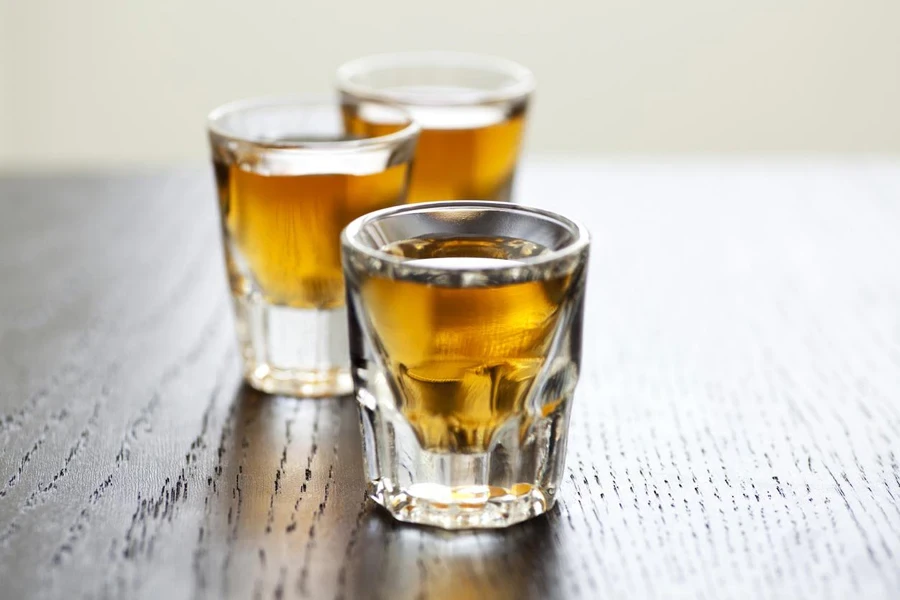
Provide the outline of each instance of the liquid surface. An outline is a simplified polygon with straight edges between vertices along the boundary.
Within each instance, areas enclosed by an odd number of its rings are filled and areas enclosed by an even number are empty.
[[[350,221],[366,213],[401,203],[404,197],[408,166],[403,163],[376,174],[360,176],[339,174],[292,176],[269,176],[243,170],[235,166],[216,165],[225,234],[227,239],[229,273],[233,291],[240,296],[253,287],[258,288],[269,303],[300,308],[334,308],[344,305],[344,286],[340,257],[339,233]]]
[[[547,280],[479,288],[449,288],[414,282],[372,277],[362,283],[361,292],[371,325],[387,356],[388,369],[401,396],[398,407],[414,429],[423,447],[432,451],[485,452],[494,431],[514,416],[524,412],[524,403],[536,377],[542,367],[559,320],[559,308],[569,286],[569,276]],[[473,265],[492,266],[520,257],[523,246],[533,252],[544,251],[532,243],[504,238],[467,238],[461,239],[417,239],[396,243],[382,250],[405,256],[422,264],[469,268]]]
[[[464,259],[451,262],[442,262],[441,267],[459,268],[466,261],[481,265],[473,268],[481,268],[489,266],[508,265],[512,262],[550,252],[547,248],[533,242],[516,238],[502,237],[457,237],[422,237],[399,241],[381,248],[382,251],[418,264],[433,263],[438,260],[447,258]]]
[[[524,115],[519,114],[508,119],[494,109],[488,116],[482,107],[429,107],[425,108],[407,107],[423,127],[417,145],[408,198],[410,202],[467,199],[508,200],[524,125]],[[345,120],[348,131],[364,135],[382,135],[381,130],[390,126],[365,121],[358,113],[345,112]]]
[[[438,269],[468,270],[511,266],[509,264],[522,264],[517,261],[492,258],[450,257],[444,258],[431,258],[419,259],[408,261],[409,264]]]

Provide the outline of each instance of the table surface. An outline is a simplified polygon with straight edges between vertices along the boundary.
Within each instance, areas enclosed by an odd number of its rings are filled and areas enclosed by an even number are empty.
[[[519,178],[518,198],[581,218],[593,232],[583,371],[575,400],[566,478],[556,510],[508,531],[449,533],[391,523],[364,498],[358,424],[352,399],[298,400],[264,396],[241,385],[210,173],[205,169],[130,174],[0,177],[0,597],[233,598],[645,598],[898,598],[900,586],[900,161],[599,162],[559,160],[527,163]]]

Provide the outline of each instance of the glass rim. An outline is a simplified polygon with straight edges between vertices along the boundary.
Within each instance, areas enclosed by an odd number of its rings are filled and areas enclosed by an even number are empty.
[[[375,54],[354,59],[340,65],[336,72],[338,90],[357,97],[387,103],[397,103],[413,106],[466,106],[518,100],[530,95],[535,90],[535,79],[531,70],[519,63],[505,58],[483,54],[453,51],[416,51]],[[455,94],[450,97],[425,98],[420,94],[381,90],[375,87],[354,82],[352,78],[360,74],[380,70],[411,67],[436,68],[453,67],[507,74],[515,80],[511,83],[492,89],[467,91],[463,94]]]
[[[590,233],[583,224],[555,212],[543,209],[500,201],[468,200],[453,200],[396,205],[368,213],[352,221],[342,230],[341,237],[342,245],[369,258],[395,266],[400,266],[411,272],[429,273],[442,268],[431,265],[427,266],[411,264],[410,260],[367,246],[359,241],[358,235],[366,225],[387,217],[412,212],[445,212],[449,210],[461,210],[484,209],[504,212],[523,213],[562,225],[572,232],[574,239],[564,246],[536,256],[517,259],[508,265],[495,265],[463,269],[471,273],[493,273],[512,272],[527,268],[555,263],[575,256],[587,249],[590,243]]]
[[[406,119],[406,125],[400,130],[384,135],[347,140],[311,141],[277,141],[256,139],[252,136],[242,135],[232,129],[222,126],[221,121],[226,116],[242,112],[251,112],[255,110],[274,107],[313,108],[338,108],[350,104],[359,104],[359,101],[348,102],[343,99],[330,95],[300,94],[286,94],[244,98],[223,104],[210,111],[207,116],[207,130],[211,134],[228,141],[251,145],[262,149],[296,151],[347,151],[395,146],[417,136],[421,129],[419,123],[400,105],[393,103],[382,103]]]

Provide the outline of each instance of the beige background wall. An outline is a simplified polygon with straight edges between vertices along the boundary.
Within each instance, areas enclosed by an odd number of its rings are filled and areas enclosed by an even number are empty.
[[[540,87],[527,141],[532,152],[607,153],[900,153],[900,0],[660,0],[645,2],[630,0],[330,0],[0,0],[0,167],[13,168],[100,166],[202,160],[205,156],[204,115],[215,104],[248,95],[329,89],[334,68],[344,60],[366,53],[404,49],[464,49],[507,56],[533,67]]]

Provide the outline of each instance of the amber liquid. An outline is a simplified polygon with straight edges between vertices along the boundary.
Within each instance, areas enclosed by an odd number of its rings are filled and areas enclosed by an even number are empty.
[[[436,112],[420,119],[423,127],[418,140],[408,197],[409,202],[469,199],[508,200],[524,126],[524,111],[483,126],[461,127],[466,121],[450,123]],[[373,135],[386,126],[369,123],[356,114],[345,113],[348,131],[359,134]]]
[[[280,176],[264,175],[218,164],[216,168],[228,254],[228,266],[233,292],[241,296],[254,287],[258,288],[268,303],[299,308],[327,309],[343,306],[345,296],[340,257],[339,234],[351,220],[371,211],[404,202],[408,165],[402,164],[371,175],[324,174],[320,175]]]
[[[558,322],[561,304],[571,280],[565,276],[544,280],[487,287],[453,288],[373,277],[363,282],[360,291],[375,335],[387,355],[388,369],[400,394],[400,410],[413,427],[423,447],[431,451],[482,452],[488,449],[493,432],[512,417],[523,413],[524,403],[542,366]],[[437,267],[473,267],[489,265],[539,253],[544,249],[524,241],[501,238],[427,238],[394,243],[383,250]]]

